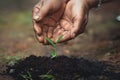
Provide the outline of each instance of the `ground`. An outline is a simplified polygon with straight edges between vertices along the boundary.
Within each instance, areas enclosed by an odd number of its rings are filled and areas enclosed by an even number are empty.
[[[66,43],[60,44],[57,47],[58,55],[74,56],[75,57],[80,58],[78,57],[83,57],[87,59],[93,60],[97,60],[107,62],[113,63],[112,64],[120,66],[120,22],[116,21],[116,18],[119,14],[120,16],[120,8],[119,10],[120,4],[119,6],[120,1],[118,0],[115,1],[117,2],[114,2],[103,5],[99,8],[95,10],[95,9],[90,11],[89,20],[89,22],[86,28],[86,29],[85,33],[82,34],[76,38]],[[0,16],[0,23],[1,21],[0,28],[0,68],[1,68],[0,72],[4,70],[5,67],[2,66],[13,59],[24,58],[31,55],[42,56],[48,56],[50,55],[51,47],[49,46],[45,46],[41,44],[39,44],[35,38],[33,28],[32,29],[31,12],[29,11],[23,11],[19,12],[13,12],[9,14],[3,13]],[[7,80],[9,79],[5,78],[2,76],[0,80]]]

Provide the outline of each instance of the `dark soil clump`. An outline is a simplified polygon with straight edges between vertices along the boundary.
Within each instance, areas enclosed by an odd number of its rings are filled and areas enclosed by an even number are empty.
[[[52,59],[49,57],[41,57],[31,56],[19,61],[16,64],[12,66],[8,66],[7,73],[7,74],[11,76],[17,80],[120,80],[120,72],[117,72],[117,73],[111,70],[110,67],[113,67],[102,62],[96,61],[92,61],[81,58],[79,59],[73,58],[69,58],[64,56],[60,56],[53,59]]]

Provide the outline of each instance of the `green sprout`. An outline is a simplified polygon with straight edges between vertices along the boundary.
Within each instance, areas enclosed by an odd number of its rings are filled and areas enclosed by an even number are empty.
[[[46,37],[46,40],[50,43],[53,48],[52,52],[51,53],[51,58],[55,58],[57,55],[56,47],[57,43],[58,43],[62,40],[63,36],[62,34],[60,37],[59,35],[59,37],[55,43],[50,39],[51,38]]]
[[[30,72],[27,72],[27,75],[20,75],[26,80],[33,80],[31,75]]]
[[[44,75],[40,75],[41,78],[45,80],[55,80],[55,77],[52,75],[46,74]]]
[[[55,80],[55,76],[54,76],[49,73],[53,70],[49,70],[47,73],[39,76],[40,77],[45,80]]]

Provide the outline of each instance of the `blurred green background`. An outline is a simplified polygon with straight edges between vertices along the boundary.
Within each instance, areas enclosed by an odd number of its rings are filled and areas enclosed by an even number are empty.
[[[115,58],[113,57],[120,56],[120,22],[116,20],[116,18],[119,14],[120,16],[120,1],[118,0],[114,0],[113,2],[109,3],[103,5],[99,8],[94,9],[90,11],[89,20],[87,27],[85,32],[76,38],[68,42],[61,44],[60,43],[57,47],[58,55],[63,55],[79,57],[83,57],[91,59],[106,60],[110,60],[112,56],[113,60]],[[36,37],[35,39],[32,23],[32,10],[33,6],[40,0],[0,0],[0,51],[1,59],[6,57],[8,56],[12,56],[25,57],[31,55],[43,56],[44,55],[48,56],[50,55],[51,47],[49,46],[45,46],[37,42]]]

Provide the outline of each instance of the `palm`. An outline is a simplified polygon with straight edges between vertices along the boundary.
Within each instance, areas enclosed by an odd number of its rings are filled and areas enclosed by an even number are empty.
[[[51,0],[53,1],[49,0],[41,0],[35,7],[33,11],[33,24],[34,28],[38,41],[42,43],[46,43],[46,41],[45,37],[53,38],[52,37],[54,28],[55,28],[57,23],[63,14],[65,7],[65,2],[60,1],[56,0]]]
[[[59,36],[62,35],[64,36],[61,42],[64,41],[66,41],[72,39],[78,35],[79,34],[83,32],[86,24],[87,24],[87,19],[88,21],[87,17],[88,19],[88,10],[86,10],[87,8],[83,5],[85,4],[80,4],[80,0],[72,0],[68,2],[66,8],[64,12],[64,14],[61,20],[60,21],[60,25],[58,25],[54,32],[54,41],[56,41]],[[84,11],[85,10],[87,11]]]
[[[51,13],[49,12],[51,12],[48,6],[46,7],[41,7],[46,9],[40,9],[41,12],[45,14],[43,16],[42,14],[42,19],[39,20],[41,21],[34,21],[33,19],[34,24],[34,28],[36,32],[37,35],[36,35],[39,42],[46,44],[47,43],[46,38],[47,37],[51,38],[55,43],[56,41],[57,40],[59,36],[63,35],[63,37],[61,41],[62,42],[75,38],[75,37],[84,31],[86,25],[88,20],[88,16],[89,8],[87,3],[86,0],[70,0],[70,1],[66,3],[68,4],[65,3],[65,5],[57,5],[56,4],[57,8],[55,7],[51,9],[55,10]],[[63,1],[61,0],[40,0],[43,1]],[[37,10],[34,9],[34,14]],[[50,3],[47,5],[51,5]]]

